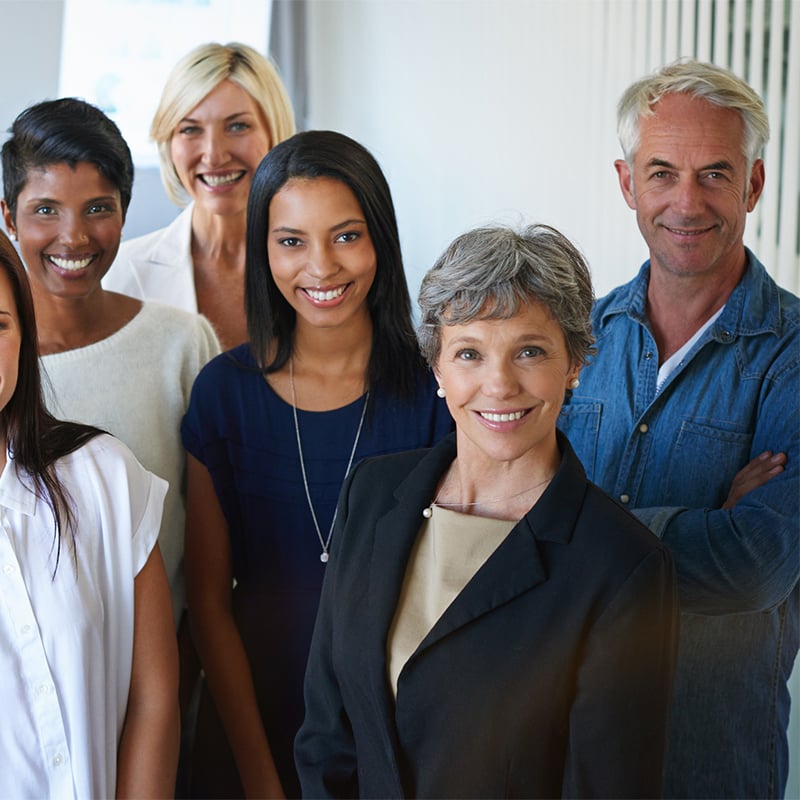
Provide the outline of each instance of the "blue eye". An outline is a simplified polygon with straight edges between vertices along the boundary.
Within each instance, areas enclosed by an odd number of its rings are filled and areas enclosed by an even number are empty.
[[[524,358],[534,358],[542,355],[544,351],[540,347],[534,346],[530,346],[522,349],[520,355]]]
[[[246,131],[250,129],[250,125],[248,123],[241,121],[232,122],[229,126],[229,130],[236,132],[242,132]]]

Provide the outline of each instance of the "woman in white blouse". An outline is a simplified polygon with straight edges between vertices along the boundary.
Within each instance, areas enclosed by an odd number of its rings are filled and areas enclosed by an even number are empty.
[[[162,178],[168,195],[179,206],[191,203],[168,227],[123,243],[115,262],[103,283],[106,288],[142,299],[159,301],[205,315],[211,321],[225,350],[247,340],[244,306],[244,282],[246,207],[252,176],[264,155],[276,144],[295,133],[292,106],[276,69],[265,57],[246,45],[209,43],[195,48],[176,64],[167,80],[151,128],[151,136],[158,146]]]
[[[37,338],[32,299],[24,268],[9,240],[0,232],[0,569],[0,702],[5,718],[0,730],[0,797],[164,797],[173,792],[178,746],[177,654],[167,581],[157,541],[166,483],[141,467],[124,444],[94,428],[55,419],[43,407],[37,355]]]

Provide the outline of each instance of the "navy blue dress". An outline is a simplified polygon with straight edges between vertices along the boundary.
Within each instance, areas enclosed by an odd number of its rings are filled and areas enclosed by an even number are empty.
[[[215,358],[198,374],[181,430],[185,449],[208,468],[229,528],[235,583],[233,610],[250,664],[267,736],[287,796],[300,796],[292,752],[294,737],[303,719],[303,679],[325,568],[319,557],[322,550],[311,516],[303,484],[291,406],[278,397],[259,372],[247,343]],[[436,383],[430,371],[421,371],[415,396],[403,402],[377,389],[370,393],[367,412],[353,464],[365,457],[431,446],[452,430],[453,424],[445,404],[435,395]],[[297,411],[310,494],[323,538],[327,537],[366,398],[362,397],[343,408],[324,412]],[[233,759],[209,696],[202,698],[190,768],[190,794],[207,797],[243,795]]]

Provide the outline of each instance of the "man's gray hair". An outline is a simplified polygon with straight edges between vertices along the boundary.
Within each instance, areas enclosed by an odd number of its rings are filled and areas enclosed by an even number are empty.
[[[640,118],[655,114],[654,106],[667,94],[686,93],[724,108],[732,109],[740,114],[744,125],[743,149],[749,171],[756,159],[760,157],[769,138],[769,121],[761,98],[748,84],[730,71],[712,64],[693,60],[679,60],[632,84],[621,97],[617,109],[617,133],[626,160],[631,166],[640,142]]]
[[[418,337],[422,353],[431,366],[435,366],[441,352],[441,326],[465,324],[475,320],[511,318],[532,302],[543,304],[563,331],[571,363],[583,365],[593,349],[594,338],[592,334],[590,317],[594,296],[588,264],[576,247],[558,231],[546,225],[536,224],[517,230],[503,226],[477,228],[456,238],[439,258],[423,279],[418,297],[421,313]]]

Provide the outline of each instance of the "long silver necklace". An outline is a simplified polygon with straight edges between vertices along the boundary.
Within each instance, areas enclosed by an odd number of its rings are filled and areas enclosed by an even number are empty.
[[[321,562],[326,564],[329,559],[329,548],[336,519],[338,506],[335,510],[327,537],[323,538],[312,501],[305,467],[298,420],[293,368],[293,358],[289,359],[289,374],[293,416],[299,459],[304,487],[308,505],[314,525],[322,550],[320,557]],[[369,397],[369,391],[367,391],[355,438],[345,472],[344,480],[349,474],[360,437],[366,413]]]

